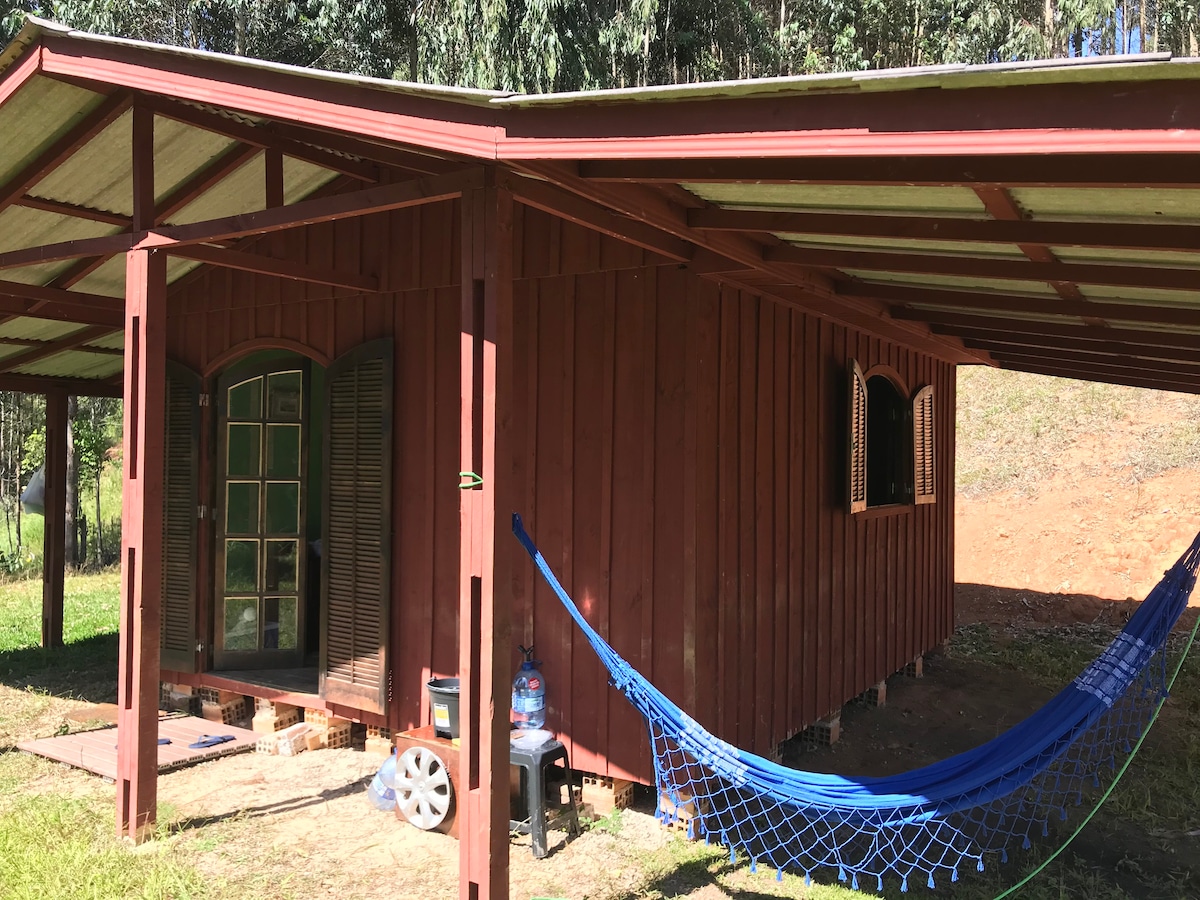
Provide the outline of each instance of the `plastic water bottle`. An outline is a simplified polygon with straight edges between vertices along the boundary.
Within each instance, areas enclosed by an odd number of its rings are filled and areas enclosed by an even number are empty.
[[[519,649],[526,656],[513,683],[512,692],[513,722],[518,729],[539,729],[543,727],[546,719],[545,708],[546,689],[544,680],[538,668],[540,661],[532,659],[533,647],[526,648],[519,645]]]
[[[394,810],[396,803],[395,788],[396,755],[394,747],[391,754],[376,773],[368,789],[368,796],[373,806],[380,810],[385,811]]]

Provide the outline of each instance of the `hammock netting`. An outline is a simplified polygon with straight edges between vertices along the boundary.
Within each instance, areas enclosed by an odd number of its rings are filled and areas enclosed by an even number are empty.
[[[611,681],[646,718],[659,793],[688,814],[688,835],[728,846],[732,862],[746,857],[753,872],[759,864],[804,874],[807,880],[822,870],[853,886],[882,891],[885,878],[898,878],[905,892],[912,883],[934,888],[939,880],[957,881],[961,872],[984,869],[985,856],[1006,860],[1010,847],[1030,848],[1031,839],[1048,836],[1050,821],[1061,820],[1129,753],[1167,692],[1169,674],[1166,646],[1171,631],[1187,605],[1200,563],[1200,536],[1168,572],[1101,655],[1041,709],[1011,729],[975,749],[916,770],[887,777],[847,777],[796,770],[740,749],[710,734],[627,663],[586,621],[514,514],[513,531],[611,674]]]

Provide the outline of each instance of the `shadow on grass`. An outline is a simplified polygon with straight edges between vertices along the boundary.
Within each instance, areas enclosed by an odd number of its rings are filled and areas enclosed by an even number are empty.
[[[0,651],[0,683],[21,690],[31,690],[91,702],[114,702],[116,698],[118,635],[112,632],[77,640],[55,650],[36,646]]]

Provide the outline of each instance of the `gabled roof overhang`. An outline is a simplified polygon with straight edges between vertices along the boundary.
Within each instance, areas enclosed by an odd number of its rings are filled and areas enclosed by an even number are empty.
[[[638,244],[707,278],[744,288],[955,362],[985,362],[1070,376],[1191,390],[1200,361],[1166,337],[1200,338],[1200,64],[1161,56],[977,67],[953,67],[533,97],[360,78],[83,34],[32,19],[0,58],[0,120],[40,105],[43,120],[15,130],[0,164],[0,322],[0,377],[82,377],[111,384],[120,367],[118,323],[122,273],[113,256],[134,245],[170,248],[174,282],[198,265],[221,265],[369,291],[361,276],[266,261],[253,252],[254,236],[301,223],[305,216],[352,215],[455,195],[472,170],[492,166],[518,201]],[[124,132],[134,105],[156,117],[155,153],[165,153],[154,227],[135,234],[122,198],[131,161]]]

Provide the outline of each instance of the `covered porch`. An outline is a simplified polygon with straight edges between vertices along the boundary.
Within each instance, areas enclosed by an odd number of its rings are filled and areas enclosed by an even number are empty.
[[[352,78],[81,35],[32,20],[0,61],[0,122],[13,136],[0,160],[0,389],[45,392],[60,428],[68,394],[117,393],[125,399],[118,830],[141,841],[154,821],[156,714],[161,673],[198,685],[257,689],[268,698],[302,697],[389,724],[388,691],[389,656],[405,639],[393,613],[389,498],[404,469],[395,462],[390,408],[341,436],[357,447],[371,434],[378,450],[377,504],[349,509],[345,529],[371,516],[380,526],[369,571],[336,611],[338,577],[322,573],[321,622],[371,613],[366,631],[352,634],[341,669],[320,652],[317,690],[213,661],[229,649],[222,586],[210,561],[229,551],[228,499],[230,444],[199,439],[234,426],[281,427],[293,419],[230,415],[233,389],[293,372],[334,382],[375,334],[425,328],[441,362],[416,361],[441,400],[458,407],[458,429],[429,439],[458,465],[458,520],[438,533],[458,554],[457,614],[453,643],[463,688],[462,896],[507,895],[509,618],[520,557],[505,533],[510,512],[522,504],[507,480],[520,436],[514,429],[514,272],[543,252],[568,260],[572,248],[523,246],[513,220],[531,209],[635,248],[658,264],[763,298],[952,364],[985,364],[1085,379],[1194,392],[1200,387],[1200,211],[1196,185],[1200,66],[1164,58],[851,75],[555,97],[508,96]],[[256,591],[255,653],[282,650],[286,600],[302,622],[303,589],[297,584]],[[61,637],[61,567],[47,558],[44,642]],[[394,292],[426,291],[432,318],[401,318]],[[281,364],[220,381],[236,361],[253,352]],[[380,396],[397,384],[391,350],[375,355]],[[253,533],[255,542],[309,539],[300,525]],[[324,553],[338,536],[337,504],[322,510]],[[423,210],[405,229],[372,227],[388,213]],[[184,359],[195,378],[169,367],[168,347]],[[282,483],[264,469],[237,483]],[[354,369],[353,391],[366,391],[366,370]],[[63,506],[47,495],[48,526]],[[307,670],[302,653],[282,669]],[[952,528],[934,538],[952,548]]]

